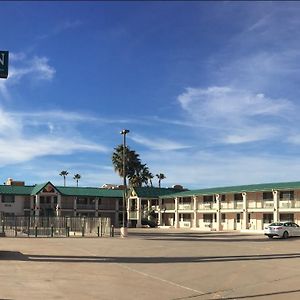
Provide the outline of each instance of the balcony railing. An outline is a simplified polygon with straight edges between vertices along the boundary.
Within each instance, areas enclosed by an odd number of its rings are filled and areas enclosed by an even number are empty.
[[[262,204],[263,208],[272,208],[270,209],[274,208],[274,201],[272,200],[273,201],[266,200],[268,201],[264,200],[263,199]]]
[[[221,202],[221,209],[233,209],[234,207],[234,202]]]
[[[185,203],[183,204],[179,204],[178,206],[178,210],[191,210],[193,209],[193,205],[190,203]]]
[[[283,201],[285,200],[280,200],[279,203],[279,208],[300,208],[300,202],[298,199],[297,201],[293,200]]]
[[[162,208],[168,210],[175,210],[175,203],[167,203],[163,204]]]
[[[77,204],[77,209],[82,210],[95,210],[95,204]]]
[[[215,203],[209,202],[204,203],[206,202],[202,203],[199,203],[198,205],[198,209],[202,210],[205,209],[203,210],[207,209],[208,210],[213,209],[217,209],[217,205]]]
[[[98,206],[98,210],[115,210],[116,208],[114,204],[109,204],[111,205],[100,205]],[[120,206],[119,209],[120,211]]]

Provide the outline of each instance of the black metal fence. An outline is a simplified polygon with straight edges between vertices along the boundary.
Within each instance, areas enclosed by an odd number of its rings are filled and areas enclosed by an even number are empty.
[[[114,236],[114,228],[111,224],[110,218],[84,217],[45,217],[23,216],[0,216],[0,224],[1,228],[0,231],[4,235],[10,237],[97,237]]]

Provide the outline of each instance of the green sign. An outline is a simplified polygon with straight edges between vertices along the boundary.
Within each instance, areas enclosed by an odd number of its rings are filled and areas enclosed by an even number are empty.
[[[7,51],[1,51],[0,49],[0,78],[7,78],[8,76],[8,60],[9,52]]]

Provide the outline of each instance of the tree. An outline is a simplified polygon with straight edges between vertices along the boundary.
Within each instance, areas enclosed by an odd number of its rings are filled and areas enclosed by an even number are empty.
[[[79,174],[75,174],[73,178],[75,180],[76,180],[77,187],[78,187],[78,183],[81,178],[81,175]]]
[[[148,188],[149,185],[149,183],[151,187],[153,187],[152,178],[153,180],[154,176],[150,171],[147,165],[144,165],[141,171],[141,174],[140,175],[142,179],[142,183],[145,183]]]
[[[125,150],[126,165],[125,174],[129,181],[129,185],[132,187],[140,187],[145,183],[148,187],[149,178],[150,180],[154,177],[150,172],[148,167],[146,164],[142,164],[141,160],[139,156],[134,150],[130,150],[127,146]],[[112,161],[115,171],[123,178],[123,145],[120,145],[113,149],[115,150],[112,156]]]
[[[140,166],[141,162],[139,156],[134,150],[130,150],[128,146],[125,149],[125,156],[126,160],[125,164],[126,166],[125,173],[126,177],[130,178],[134,176],[136,172],[134,171]],[[114,168],[114,170],[118,173],[120,177],[123,177],[123,145],[120,145],[116,147],[114,152],[112,156],[112,161]]]
[[[60,171],[62,172],[58,175],[63,176],[64,180],[64,186],[66,186],[66,176],[69,174],[68,171],[64,170],[62,171]]]
[[[166,179],[166,176],[162,173],[158,173],[160,174],[156,174],[157,179],[158,177],[159,188],[161,188],[161,180]]]

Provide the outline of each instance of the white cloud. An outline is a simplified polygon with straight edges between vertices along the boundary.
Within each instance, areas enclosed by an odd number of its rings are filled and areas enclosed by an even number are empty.
[[[250,142],[272,138],[281,131],[279,120],[284,118],[285,114],[292,114],[294,106],[291,102],[285,99],[272,99],[260,93],[253,93],[235,88],[226,86],[219,87],[213,86],[205,89],[201,88],[187,88],[185,92],[178,96],[178,100],[182,108],[187,114],[187,118],[192,118],[195,123],[214,130],[219,140],[228,143],[241,143]]]
[[[269,115],[279,115],[292,108],[292,104],[290,101],[283,99],[271,99],[260,93],[255,94],[247,91],[225,86],[221,87],[213,86],[206,89],[198,88],[187,88],[185,92],[177,97],[183,109],[192,115],[197,119],[206,119],[208,118],[218,120],[220,118],[228,120],[232,120],[236,118],[240,119],[254,116]]]
[[[299,181],[298,171],[300,167],[300,158],[288,156],[273,155],[265,154],[246,154],[234,152],[213,152],[201,151],[189,153],[171,151],[168,153],[143,153],[142,156],[147,162],[150,168],[153,173],[161,172],[165,174],[166,178],[162,183],[163,186],[171,186],[175,184],[181,184],[186,187],[194,189],[199,188],[245,184],[273,182],[295,181]]]
[[[70,139],[63,137],[44,136],[32,137],[27,137],[23,136],[19,138],[4,139],[0,139],[0,165],[2,166],[26,161],[31,160],[38,157],[50,155],[66,155],[81,151],[86,152],[105,152],[109,151],[106,147],[95,144],[85,140],[76,138]]]
[[[177,150],[189,148],[192,146],[184,145],[182,144],[168,139],[158,138],[147,138],[140,135],[134,134],[129,136],[129,138],[137,143],[150,148],[151,149],[159,151],[164,151]]]

